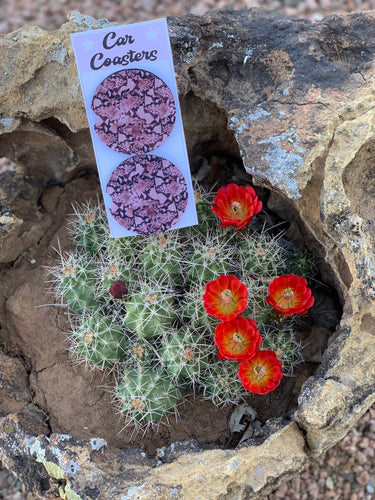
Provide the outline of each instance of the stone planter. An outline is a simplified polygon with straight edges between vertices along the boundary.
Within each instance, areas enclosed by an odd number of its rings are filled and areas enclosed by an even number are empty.
[[[98,22],[75,13],[57,32],[47,33],[37,28],[25,28],[0,38],[2,54],[0,74],[0,154],[15,162],[17,168],[1,173],[0,193],[1,211],[2,312],[0,390],[0,459],[3,465],[17,474],[34,494],[46,498],[57,492],[64,498],[152,498],[217,499],[258,498],[299,472],[311,455],[320,454],[340,440],[375,400],[374,334],[375,330],[375,279],[374,242],[375,238],[374,101],[375,15],[371,13],[331,16],[316,24],[257,9],[242,12],[222,11],[202,16],[168,19],[188,148],[193,165],[201,152],[225,151],[233,157],[241,157],[255,184],[271,191],[268,206],[293,224],[295,232],[320,259],[323,279],[337,290],[343,311],[339,325],[330,340],[318,369],[301,386],[297,407],[287,415],[264,423],[264,438],[233,450],[185,439],[160,448],[157,456],[149,458],[139,449],[118,450],[115,441],[108,447],[102,435],[94,434],[85,415],[76,422],[69,421],[66,404],[59,391],[59,381],[71,376],[73,393],[77,374],[68,361],[61,342],[63,320],[46,308],[35,308],[44,302],[37,297],[43,287],[42,277],[32,280],[52,258],[52,250],[40,252],[41,243],[57,244],[56,234],[63,224],[62,205],[82,197],[80,179],[96,168],[94,160],[69,37],[72,32],[106,26],[106,22]],[[107,402],[93,394],[92,406],[106,417]],[[46,344],[56,345],[52,365],[45,359]],[[42,394],[34,389],[44,381],[51,388]],[[94,193],[98,186],[89,180],[84,189]],[[71,186],[68,196],[63,184]],[[57,431],[69,428],[69,435]]]

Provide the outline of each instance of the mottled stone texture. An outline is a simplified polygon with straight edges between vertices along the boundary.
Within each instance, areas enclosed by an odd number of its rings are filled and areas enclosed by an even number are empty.
[[[375,400],[375,330],[374,195],[375,99],[374,94],[375,12],[331,16],[318,23],[282,16],[276,13],[256,9],[242,12],[225,11],[168,20],[189,153],[193,162],[199,153],[222,149],[241,156],[248,172],[254,175],[254,183],[271,188],[280,215],[295,220],[303,237],[320,258],[325,278],[337,288],[343,307],[342,321],[330,342],[318,372],[303,385],[294,421],[274,432],[262,445],[234,450],[213,449],[182,453],[170,463],[156,467],[138,452],[116,453],[96,444],[77,442],[63,435],[34,437],[20,425],[20,413],[9,414],[0,421],[1,435],[0,461],[18,473],[39,495],[54,489],[69,498],[198,498],[217,499],[258,498],[298,471],[309,456],[305,452],[321,453],[336,443]],[[73,32],[106,25],[75,14],[59,31],[47,33],[37,28],[26,28],[0,38],[0,155],[9,157],[19,168],[1,175],[0,199],[2,203],[0,261],[9,264],[41,237],[44,222],[38,220],[38,199],[47,186],[67,181],[82,170],[95,167],[69,36]],[[11,406],[17,412],[23,406],[35,412],[27,397]],[[5,378],[5,389],[20,368],[16,363]],[[8,399],[7,388],[0,395]],[[42,422],[35,432],[42,434]],[[24,394],[22,376],[18,381]]]

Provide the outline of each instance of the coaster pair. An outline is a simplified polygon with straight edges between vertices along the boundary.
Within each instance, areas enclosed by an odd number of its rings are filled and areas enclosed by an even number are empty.
[[[129,230],[141,234],[148,235],[167,230],[177,223],[185,211],[188,200],[188,191],[185,179],[180,170],[167,159],[146,153],[153,151],[163,144],[172,132],[176,118],[176,106],[172,93],[167,85],[153,73],[139,69],[130,69],[116,72],[107,77],[97,88],[92,100],[91,108],[98,117],[94,129],[101,141],[115,151],[132,156],[117,166],[111,175],[105,190],[112,197],[111,214],[120,225]]]

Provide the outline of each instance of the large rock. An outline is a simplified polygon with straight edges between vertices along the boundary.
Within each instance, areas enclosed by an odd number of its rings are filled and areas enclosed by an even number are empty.
[[[289,423],[281,419],[263,443],[234,450],[183,446],[177,454],[170,453],[170,463],[157,465],[137,451],[123,453],[105,449],[103,441],[80,442],[61,434],[45,438],[40,421],[33,430],[25,429],[21,415],[37,413],[28,396],[11,404],[6,394],[8,410],[0,422],[2,430],[0,460],[22,477],[36,494],[56,489],[68,498],[208,498],[255,498],[265,494],[299,470],[310,454],[319,454],[338,442],[375,400],[374,334],[375,328],[374,197],[375,193],[373,160],[375,140],[374,97],[375,13],[336,15],[315,23],[253,8],[242,12],[220,11],[201,17],[187,16],[168,20],[189,153],[193,165],[200,154],[223,150],[242,159],[255,184],[271,189],[269,204],[283,217],[294,221],[296,232],[320,259],[323,278],[337,290],[343,309],[342,318],[326,349],[319,370],[302,385],[298,407]],[[12,176],[7,172],[9,196],[0,191],[2,205],[0,262],[11,263],[38,244],[47,232],[52,239],[62,221],[50,214],[59,207],[50,207],[47,187],[67,182],[95,166],[70,40],[71,32],[106,26],[75,13],[57,32],[47,33],[37,28],[25,28],[0,38],[2,56],[0,74],[0,156],[7,156],[19,166]],[[7,298],[8,327],[21,338],[22,298],[34,293],[23,280],[22,287]],[[32,378],[48,379],[51,367],[45,365],[41,338],[33,340],[37,330],[27,332],[39,363]],[[19,239],[22,243],[12,256],[11,249]],[[59,364],[61,377],[66,365]],[[28,471],[37,462],[32,476]],[[40,395],[37,403],[44,405]]]

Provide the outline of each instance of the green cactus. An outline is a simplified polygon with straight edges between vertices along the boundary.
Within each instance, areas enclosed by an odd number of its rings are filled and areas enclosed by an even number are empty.
[[[101,295],[108,296],[109,290],[114,281],[121,280],[125,282],[131,290],[135,286],[134,279],[134,270],[132,270],[128,264],[114,258],[106,258],[104,255],[101,262],[97,264],[97,272],[98,278],[96,284],[96,294]]]
[[[65,298],[68,306],[78,313],[82,313],[87,309],[96,309],[99,305],[95,292],[95,284],[97,279],[93,262],[83,260],[77,256],[71,255],[67,258],[63,259],[61,273],[59,276],[59,288],[60,292]]]
[[[139,266],[138,258],[148,241],[144,236],[129,236],[125,238],[110,238],[109,234],[103,245],[103,253],[107,252],[110,259],[120,261],[125,265],[126,263],[134,272]]]
[[[233,264],[235,249],[229,242],[224,240],[220,235],[210,231],[203,241],[195,241],[194,245],[188,255],[189,267],[187,278],[187,282],[195,285],[199,284],[202,285],[210,281],[217,279],[219,275],[230,274],[233,270],[234,264]]]
[[[203,389],[205,398],[209,399],[216,405],[223,406],[229,403],[238,403],[242,398],[248,394],[244,389],[242,384],[238,377],[239,364],[235,361],[217,360],[209,366],[200,379],[200,385]]]
[[[159,423],[163,417],[171,411],[183,397],[187,385],[179,382],[178,386],[165,371],[160,367],[153,369],[140,366],[136,368],[130,368],[126,370],[117,385],[116,396],[120,403],[120,411],[137,423],[155,424]]]
[[[246,275],[241,281],[246,285],[248,292],[248,301],[247,306],[243,314],[244,317],[253,318],[255,319],[259,330],[263,325],[271,323],[273,316],[273,308],[265,300],[265,298],[268,294],[268,284],[269,280],[258,279],[254,279]]]
[[[261,349],[268,350],[273,350],[282,363],[284,375],[292,375],[295,367],[299,364],[303,362],[302,349],[301,342],[296,340],[292,325],[290,321],[282,321],[280,324],[269,326],[262,331],[262,335],[263,339]]]
[[[202,298],[205,291],[205,283],[200,285],[192,285],[185,293],[181,301],[182,312],[181,313],[184,322],[194,328],[207,327],[212,331],[214,330],[217,323],[216,319],[212,316],[206,314],[203,303]]]
[[[198,224],[190,227],[184,228],[181,232],[182,234],[193,238],[197,236],[206,236],[207,231],[210,231],[217,226],[218,220],[211,210],[215,194],[214,192],[206,192],[197,182],[194,186],[194,198],[198,220]]]
[[[315,276],[317,271],[316,267],[311,257],[306,250],[298,248],[287,254],[285,263],[286,273],[289,274],[293,274],[305,277],[308,280]]]
[[[79,209],[78,206],[75,210],[75,217],[72,222],[72,226],[71,231],[75,240],[79,246],[84,247],[87,253],[92,256],[96,254],[100,250],[101,242],[105,240],[106,234],[108,232],[105,215],[98,204],[94,205],[90,204],[84,205]]]
[[[79,355],[90,363],[102,368],[111,366],[117,363],[125,360],[125,355],[128,342],[126,332],[123,328],[109,317],[96,312],[92,314],[83,317],[80,326],[72,335],[73,345]]]
[[[281,247],[278,243],[278,238],[273,238],[265,233],[259,234],[239,233],[237,249],[238,249],[238,257],[242,272],[244,276],[268,278],[272,278],[283,273],[284,267],[284,259]]]
[[[170,232],[150,237],[148,243],[140,254],[139,259],[140,264],[143,274],[149,277],[153,277],[166,284],[171,283],[180,283],[183,278],[183,256],[180,248],[181,244],[178,239],[178,235],[176,231],[170,231]]]
[[[137,333],[139,337],[150,339],[156,338],[163,334],[166,329],[169,329],[178,318],[176,303],[173,290],[167,288],[156,282],[149,281],[148,283],[142,283],[139,291],[134,293],[125,301],[125,305],[127,312],[124,319],[124,323],[128,329],[133,330]]]
[[[146,339],[135,336],[131,336],[128,341],[125,351],[124,357],[127,361],[127,367],[152,366],[159,357],[158,351],[153,344]]]
[[[187,327],[180,330],[168,332],[162,337],[160,352],[160,357],[166,370],[172,377],[178,380],[182,377],[194,382],[198,380],[203,370],[207,368],[213,354],[213,344],[208,342],[204,335],[199,333],[195,329]]]
[[[297,269],[306,269],[309,263],[304,254],[298,254],[296,268],[277,238],[269,236],[265,231],[257,233],[251,231],[251,226],[240,231],[219,227],[218,219],[210,209],[215,195],[196,187],[196,199],[199,225],[150,236],[132,236],[124,238],[110,238],[104,210],[98,205],[89,204],[77,210],[70,229],[77,246],[76,253],[61,257],[61,264],[54,269],[58,291],[75,315],[71,315],[73,327],[70,337],[72,348],[80,360],[97,369],[112,370],[119,376],[114,391],[122,413],[138,426],[157,424],[173,410],[189,388],[193,393],[197,388],[216,405],[238,402],[246,393],[237,375],[239,364],[235,361],[217,359],[214,333],[218,320],[205,312],[202,298],[207,282],[228,274],[234,274],[248,288],[248,304],[242,316],[254,319],[263,340],[262,349],[272,349],[279,354],[284,366],[284,374],[291,374],[295,365],[302,359],[301,347],[294,337],[292,323],[281,321],[264,299],[268,293],[268,285],[277,275]]]

